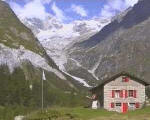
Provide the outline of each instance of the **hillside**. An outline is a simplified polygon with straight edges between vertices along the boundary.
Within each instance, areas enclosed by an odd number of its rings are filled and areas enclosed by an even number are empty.
[[[132,73],[139,77],[144,79],[149,82],[150,73],[149,75],[150,64],[149,60],[150,60],[149,50],[150,48],[150,30],[149,32],[150,24],[150,1],[148,0],[141,0],[133,7],[128,9],[124,12],[113,19],[111,23],[107,25],[99,32],[85,41],[77,43],[76,43],[71,47],[68,50],[69,57],[77,62],[79,66],[76,65],[74,68],[68,67],[68,72],[71,72],[75,74],[77,69],[78,74],[79,72],[79,76],[86,76],[80,72],[83,68],[91,72],[100,80],[106,79],[107,78],[121,71],[127,71]],[[71,66],[69,61],[66,66]],[[99,83],[102,81],[96,81]]]
[[[41,108],[41,87],[42,73],[44,69],[47,80],[44,83],[44,107],[55,105],[59,105],[66,106],[80,104],[80,100],[81,96],[79,92],[80,84],[75,82],[72,78],[65,74],[61,72],[51,58],[47,54],[42,46],[37,39],[33,34],[30,29],[23,25],[14,13],[10,8],[9,5],[2,1],[0,1],[0,107],[15,106],[21,106],[33,108]],[[76,100],[69,102],[72,97]],[[79,100],[75,99],[78,98]]]

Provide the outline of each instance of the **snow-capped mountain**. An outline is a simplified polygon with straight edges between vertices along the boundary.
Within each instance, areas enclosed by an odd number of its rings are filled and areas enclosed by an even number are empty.
[[[24,24],[30,28],[31,28],[34,33],[46,50],[48,54],[55,62],[59,67],[61,70],[65,71],[64,65],[67,61],[67,56],[65,53],[65,49],[72,43],[80,41],[78,40],[83,40],[88,38],[93,35],[99,31],[106,25],[111,21],[108,19],[99,19],[83,20],[81,21],[79,20],[72,23],[65,24],[56,19],[55,17],[51,16],[47,17],[47,19],[43,20],[42,20],[35,18],[22,18],[20,15],[19,17]]]

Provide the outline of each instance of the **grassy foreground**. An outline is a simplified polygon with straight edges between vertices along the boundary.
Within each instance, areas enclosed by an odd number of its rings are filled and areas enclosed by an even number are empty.
[[[35,112],[31,114],[27,115],[27,120],[150,120],[150,107],[147,107],[139,110],[133,111],[131,111],[125,114],[113,112],[109,112],[105,110],[101,109],[97,110],[95,110],[84,108],[78,107],[80,108],[51,108],[42,112],[40,111]]]

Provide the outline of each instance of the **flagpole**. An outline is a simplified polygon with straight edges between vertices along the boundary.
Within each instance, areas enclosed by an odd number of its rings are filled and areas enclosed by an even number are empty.
[[[42,100],[41,103],[42,101],[41,105],[43,111],[43,76],[42,78]]]
[[[42,79],[42,96],[41,94],[42,98],[41,105],[43,111],[44,105],[44,92],[43,94],[44,85],[43,87],[44,82],[43,81],[47,79],[46,78],[44,70],[43,69]]]

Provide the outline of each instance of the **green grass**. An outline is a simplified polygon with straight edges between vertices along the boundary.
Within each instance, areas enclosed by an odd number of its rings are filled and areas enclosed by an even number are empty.
[[[150,107],[148,107],[141,109],[133,111],[131,111],[125,114],[121,113],[111,112],[109,112],[103,109],[94,110],[87,108],[78,107],[74,108],[64,108],[54,107],[47,110],[42,111],[44,112],[38,111],[37,111],[31,114],[27,115],[27,120],[42,120],[46,119],[51,120],[84,120],[150,120]]]
[[[29,113],[35,109],[33,109],[28,107],[27,109],[27,107],[14,105],[15,106],[6,106],[4,107],[0,106],[0,120],[13,120],[15,116],[20,115],[25,115]]]

